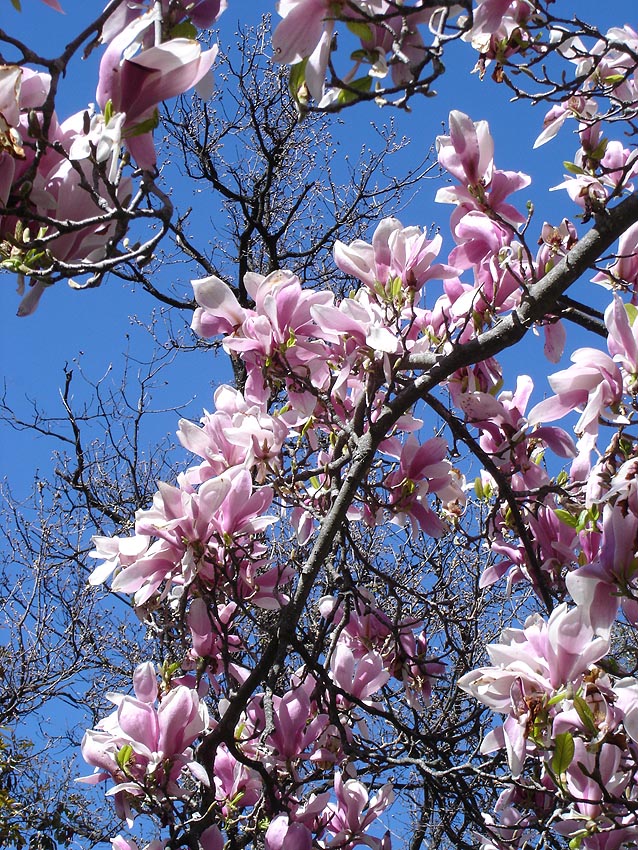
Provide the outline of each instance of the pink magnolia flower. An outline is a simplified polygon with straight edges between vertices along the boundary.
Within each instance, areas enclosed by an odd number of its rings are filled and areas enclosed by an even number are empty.
[[[0,148],[12,157],[24,158],[24,152],[22,148],[20,135],[17,130],[20,120],[20,93],[22,78],[22,70],[19,66],[11,65],[0,65]]]
[[[440,264],[431,265],[443,246],[440,234],[429,240],[419,227],[404,227],[397,218],[384,218],[373,233],[372,245],[358,239],[348,245],[336,240],[333,251],[335,263],[343,272],[357,278],[373,291],[382,296],[391,295],[394,281],[399,280],[403,290],[420,290],[428,280],[449,278],[456,274],[456,269]]]
[[[203,337],[225,332],[224,349],[234,352],[246,362],[249,374],[245,392],[246,398],[259,403],[267,401],[270,392],[267,382],[284,377],[287,381],[291,407],[312,412],[316,403],[315,394],[306,392],[300,381],[308,382],[318,389],[327,385],[330,375],[327,363],[330,359],[327,345],[322,339],[323,334],[312,313],[314,307],[333,303],[331,292],[317,292],[303,289],[297,276],[285,271],[275,271],[266,277],[250,272],[244,278],[246,290],[255,303],[255,310],[243,309],[230,289],[216,277],[193,282],[195,297],[201,307],[194,312],[192,328]]]
[[[109,44],[101,60],[96,98],[103,112],[109,102],[114,112],[126,114],[123,130],[126,144],[139,166],[144,169],[154,169],[156,160],[152,136],[156,109],[159,103],[183,93],[201,81],[208,73],[217,55],[217,46],[203,53],[197,40],[178,38],[144,49],[131,58],[129,54],[131,46],[138,42],[149,28],[154,26],[156,15],[154,10],[139,17],[123,29]]]
[[[591,280],[608,287],[621,286],[629,286],[632,293],[632,303],[636,303],[638,296],[637,286],[638,282],[638,222],[626,229],[620,237],[614,263],[604,272],[599,272]]]
[[[216,750],[213,773],[216,799],[219,803],[222,814],[226,817],[240,809],[253,806],[260,798],[262,791],[262,783],[258,774],[235,759],[223,743]]]
[[[506,629],[501,636],[501,643],[488,645],[487,649],[494,666],[481,668],[464,675],[459,681],[459,687],[493,710],[508,715],[502,726],[489,733],[481,744],[482,753],[505,748],[511,773],[516,778],[521,775],[527,754],[538,752],[542,738],[539,724],[544,723],[547,735],[550,722],[550,700],[565,687],[567,693],[577,690],[591,665],[603,657],[609,650],[609,636],[595,636],[587,611],[578,606],[569,610],[564,602],[554,610],[546,623],[537,614],[527,619],[524,629]],[[534,729],[534,739],[530,740],[530,731]]]
[[[369,826],[384,812],[393,801],[394,795],[392,788],[388,783],[371,799],[365,786],[356,779],[348,779],[344,782],[341,773],[336,772],[334,778],[334,789],[336,796],[336,803],[330,803],[326,808],[331,814],[325,829],[334,836],[325,844],[330,848],[343,848],[349,850],[359,844],[364,843],[369,846],[380,849],[382,845],[382,840],[363,835]]]
[[[614,421],[625,421],[624,417],[614,414],[613,409],[621,400],[623,388],[622,375],[617,365],[607,354],[590,348],[582,348],[576,350],[571,357],[574,366],[550,376],[549,382],[556,395],[541,402],[529,412],[528,421],[532,424],[556,420],[576,409],[583,411],[575,427],[576,434],[598,434],[599,417],[603,415],[610,417]]]
[[[494,145],[487,121],[473,122],[467,115],[457,110],[450,111],[448,122],[450,131],[449,136],[437,136],[437,151],[439,163],[463,184],[473,186],[488,185],[492,177],[494,165],[493,161]]]
[[[297,687],[281,696],[273,696],[273,717],[274,729],[266,740],[268,746],[276,763],[285,769],[294,761],[311,757],[315,751],[318,740],[328,724],[328,716],[317,712],[316,707],[303,687]]]
[[[225,475],[206,480],[195,493],[190,487],[176,487],[160,482],[152,508],[136,514],[136,535],[128,541],[108,541],[96,549],[95,556],[108,558],[91,576],[92,583],[103,582],[114,569],[119,569],[111,585],[116,591],[135,594],[135,605],[143,605],[164,585],[160,592],[166,596],[173,583],[179,586],[190,583],[196,578],[207,588],[222,589],[232,584],[233,592],[262,607],[279,607],[286,597],[276,589],[290,578],[290,570],[286,567],[266,566],[263,556],[266,549],[254,538],[278,519],[263,513],[272,502],[273,492],[269,487],[254,488],[249,470],[239,469]],[[240,547],[244,557],[238,559],[232,547]]]
[[[85,163],[78,165],[70,160],[79,140],[87,141],[83,131],[84,116],[82,112],[72,116],[60,125],[55,114],[51,114],[47,134],[48,145],[36,165],[33,145],[21,146],[21,141],[30,138],[30,115],[36,114],[38,121],[50,89],[50,76],[19,68],[19,77],[11,66],[5,66],[5,72],[0,78],[0,117],[0,136],[5,139],[0,157],[0,205],[23,206],[34,213],[34,221],[30,221],[28,211],[19,222],[14,216],[0,216],[0,236],[16,239],[18,248],[25,232],[31,239],[40,238],[43,251],[37,268],[41,272],[47,271],[53,258],[66,263],[90,264],[102,260],[116,229],[114,217],[117,204],[113,202],[112,192],[101,179],[96,179]],[[34,311],[46,286],[45,282],[35,278],[18,308],[18,315],[28,315]],[[116,191],[121,202],[130,192],[130,180],[124,179]],[[42,226],[41,219],[49,221],[47,228]],[[11,147],[10,139],[18,145]],[[29,183],[22,182],[28,175]],[[60,222],[60,233],[55,223]]]
[[[290,430],[283,417],[274,417],[267,413],[263,404],[250,404],[239,391],[227,386],[220,386],[214,394],[215,412],[211,414],[206,411],[201,420],[202,428],[184,419],[180,420],[177,435],[180,442],[186,449],[204,459],[202,464],[187,471],[185,475],[190,483],[195,484],[220,474],[235,465],[255,469],[257,483],[262,483],[268,471],[278,466],[280,453]]]
[[[513,0],[478,0],[473,19],[472,34],[474,36],[494,33],[500,26],[503,18],[513,4]]]
[[[362,51],[366,52],[371,63],[370,75],[382,77],[389,71],[384,57],[390,52],[395,53],[396,44],[400,44],[400,54],[392,63],[393,79],[396,85],[413,77],[412,68],[421,64],[423,53],[423,40],[414,25],[428,21],[432,13],[429,9],[407,18],[392,13],[396,7],[387,0],[357,0],[353,3],[341,0],[280,0],[276,9],[283,19],[277,26],[273,35],[273,45],[276,61],[294,65],[306,59],[305,80],[311,96],[323,106],[330,102],[335,93],[331,91],[324,96],[324,80],[329,60],[335,24],[341,14],[349,21],[360,19],[368,35],[361,38]],[[385,16],[384,26],[377,25],[368,18],[375,14]],[[343,77],[345,82],[350,81],[360,66],[358,61],[351,72]]]
[[[638,324],[635,309],[626,308],[619,296],[615,296],[612,302],[605,311],[605,323],[609,332],[607,341],[608,349],[615,362],[619,364],[623,374],[625,391],[629,394],[634,394],[638,386]]]
[[[524,629],[506,629],[501,636],[501,643],[487,645],[487,651],[494,666],[481,668],[464,675],[459,681],[459,687],[498,712],[507,713],[518,710],[511,697],[513,684],[518,683],[526,696],[542,694],[551,695],[562,686],[570,684],[577,685],[589,666],[603,657],[610,647],[607,637],[596,637],[585,612],[578,606],[569,610],[564,602],[554,610],[546,623],[537,615],[528,618]]]
[[[525,221],[525,216],[505,200],[509,195],[529,185],[531,181],[528,176],[520,172],[503,171],[495,169],[493,160],[494,146],[487,122],[483,121],[474,122],[464,113],[454,110],[449,115],[450,135],[437,137],[437,153],[440,164],[460,181],[460,185],[439,189],[435,198],[438,203],[451,203],[458,206],[452,217],[452,229],[455,234],[458,223],[465,214],[473,210],[496,214],[502,220],[514,226]]]
[[[555,137],[567,119],[573,117],[584,123],[580,126],[586,127],[595,118],[598,112],[598,106],[594,100],[581,95],[574,95],[562,103],[552,107],[544,117],[544,129],[534,142],[534,148],[538,148]]]
[[[277,26],[273,35],[273,46],[276,60],[288,64],[296,64],[314,53],[325,32],[331,35],[334,25],[334,12],[330,0],[281,0],[277,5],[277,12],[283,19]]]
[[[430,494],[438,496],[444,503],[456,502],[460,505],[465,504],[465,496],[459,484],[458,479],[450,463],[446,458],[448,447],[445,438],[432,438],[421,444],[411,434],[403,444],[396,438],[387,439],[381,446],[383,452],[399,460],[399,468],[387,475],[383,482],[383,486],[389,492],[389,506],[393,513],[393,522],[401,523],[407,517],[416,528],[416,524],[430,536],[438,537],[445,531],[445,525],[438,515],[428,505],[426,495]]]
[[[300,823],[290,822],[288,815],[281,814],[272,820],[264,836],[265,850],[312,850],[313,843],[312,834],[306,826]]]
[[[102,27],[101,38],[102,43],[108,43],[146,12],[159,8],[161,19],[165,30],[170,31],[178,24],[186,20],[190,21],[195,27],[203,29],[209,28],[220,16],[227,7],[227,0],[159,0],[159,4],[153,0],[140,1],[135,3],[125,3],[118,5]],[[154,33],[146,33],[141,42],[147,47],[154,45]]]
[[[182,792],[178,783],[182,770],[186,767],[195,779],[208,784],[206,771],[194,761],[191,745],[209,726],[208,711],[193,688],[179,686],[166,693],[157,707],[151,702],[120,694],[109,694],[108,698],[117,706],[116,711],[101,721],[94,730],[87,731],[82,742],[82,753],[85,761],[95,766],[95,774],[80,780],[93,785],[111,776],[116,784],[109,793],[114,795],[119,816],[132,820],[129,798],[143,796],[146,789],[155,796],[161,798],[166,794],[180,796]],[[147,667],[136,671],[138,689],[144,697],[150,697],[149,679],[151,674]]]
[[[331,675],[336,684],[348,695],[366,702],[386,684],[390,677],[389,673],[385,668],[381,656],[375,652],[369,652],[357,659],[349,646],[339,641],[332,655],[330,662]]]
[[[497,64],[492,76],[496,82],[502,82],[502,65],[504,60],[516,53],[523,52],[528,48],[535,49],[535,39],[526,26],[534,12],[533,3],[528,0],[512,0],[508,3],[503,0],[479,0],[474,15],[474,25],[462,36],[463,40],[470,41],[471,45],[481,54],[475,69],[483,76],[487,66],[492,60],[496,60]]]

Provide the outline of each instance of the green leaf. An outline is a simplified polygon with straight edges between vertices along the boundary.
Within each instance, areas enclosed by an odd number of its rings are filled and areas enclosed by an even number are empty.
[[[634,305],[627,302],[624,306],[629,318],[630,325],[634,326],[633,325],[636,320],[638,316],[638,308]]]
[[[623,81],[627,78],[625,74],[612,74],[605,77],[603,81],[606,85],[613,85]]]
[[[126,131],[125,137],[129,138],[143,135],[154,130],[159,125],[159,113],[156,108],[152,117],[143,121]]]
[[[580,695],[576,695],[573,700],[573,704],[579,718],[589,734],[594,735],[598,733],[593,714],[590,707],[584,698]]]
[[[563,690],[554,695],[546,704],[548,708],[559,703],[567,697],[567,691]]]
[[[104,109],[104,120],[105,124],[109,124],[110,121],[113,115],[113,104],[110,98],[106,103]]]
[[[603,137],[595,149],[590,153],[590,159],[600,162],[604,156],[608,145],[608,139]]]
[[[350,21],[347,24],[347,28],[355,35],[365,41],[373,40],[373,33],[371,28],[366,22]]]
[[[555,740],[555,747],[551,762],[552,771],[558,776],[565,772],[572,762],[574,756],[575,748],[573,737],[569,732],[565,732],[558,735]]]
[[[177,24],[171,29],[169,37],[171,38],[184,38],[192,40],[197,40],[197,29],[190,20],[186,20]]]
[[[22,12],[21,7],[20,0],[11,0],[11,2],[14,8],[19,12]]]
[[[289,78],[289,89],[291,95],[295,101],[299,101],[299,91],[305,84],[305,74],[308,58],[306,58],[301,61],[291,66]]]
[[[564,161],[563,164],[564,168],[569,172],[576,175],[582,175],[586,173],[582,168],[573,163],[568,161]]]
[[[394,303],[398,302],[403,290],[403,283],[400,277],[396,276],[391,282],[390,287],[390,292],[391,298]]]
[[[340,90],[336,101],[341,105],[347,104],[357,100],[357,92],[365,92],[370,90],[372,83],[372,78],[367,75],[349,83],[349,88]]]
[[[553,512],[559,520],[568,526],[575,529],[578,525],[579,519],[567,511],[562,509],[557,509]]]
[[[124,771],[130,760],[133,753],[133,749],[131,745],[126,744],[119,750],[115,754],[115,759],[118,766]]]

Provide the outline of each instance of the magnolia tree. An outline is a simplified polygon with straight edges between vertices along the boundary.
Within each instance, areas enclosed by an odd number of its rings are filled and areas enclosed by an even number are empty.
[[[636,153],[631,143],[638,100],[638,35],[627,25],[602,32],[541,0],[444,1],[281,0],[272,41],[273,60],[289,67],[290,93],[298,114],[353,107],[362,99],[404,107],[444,72],[444,53],[455,40],[477,53],[477,70],[510,87],[515,97],[548,104],[535,145],[547,144],[569,120],[579,141],[563,184],[572,218],[543,223],[511,195],[530,186],[528,174],[500,169],[488,123],[453,109],[447,133],[436,138],[438,163],[449,179],[437,193],[446,239],[383,216],[369,239],[333,243],[333,264],[353,282],[351,296],[336,295],[323,276],[310,288],[289,268],[248,269],[236,286],[213,273],[194,281],[193,333],[219,342],[236,367],[237,386],[220,386],[199,423],[180,420],[177,439],[192,459],[136,513],[132,533],[94,538],[92,583],[129,596],[140,619],[158,637],[162,657],[136,666],[128,692],[107,694],[114,708],[83,736],[82,756],[95,770],[80,781],[105,787],[127,829],[111,840],[115,850],[136,849],[136,829],[153,824],[152,848],[336,848],[409,846],[622,848],[638,844],[638,663],[632,649],[638,624],[638,437],[635,433],[638,358]],[[19,54],[2,68],[0,189],[4,266],[31,280],[19,312],[34,310],[41,292],[58,279],[87,274],[95,286],[107,271],[147,259],[171,224],[172,204],[157,180],[154,135],[159,103],[205,82],[216,52],[200,48],[197,34],[222,12],[220,2],[129,4],[115,0],[55,61],[47,61],[1,30],[0,39]],[[59,78],[74,51],[103,44],[96,98],[99,110],[59,122],[54,109]],[[544,335],[550,389],[524,374],[504,384],[503,354],[535,331]],[[597,346],[574,350],[569,368],[557,370],[570,320],[595,333]],[[575,299],[569,289],[582,278],[608,293],[604,314]],[[515,612],[500,636],[504,592]],[[126,233],[143,233],[147,220],[161,224],[132,246]]]

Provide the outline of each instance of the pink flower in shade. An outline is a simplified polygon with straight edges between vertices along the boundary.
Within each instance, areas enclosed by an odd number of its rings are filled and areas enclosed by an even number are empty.
[[[600,541],[588,564],[567,575],[567,585],[574,599],[589,612],[589,621],[600,630],[611,628],[620,603],[628,620],[635,624],[637,614],[638,584],[636,580],[636,570],[638,563],[638,514],[636,474],[636,460],[632,459],[621,466],[612,480],[612,485],[600,499],[603,503]]]
[[[638,323],[635,309],[626,308],[619,296],[615,296],[612,302],[605,311],[605,323],[609,332],[607,340],[608,349],[615,362],[620,365],[624,378],[625,391],[629,394],[634,394],[638,388]]]
[[[0,150],[8,152],[7,156],[21,158],[25,155],[21,143],[20,135],[17,130],[20,120],[20,93],[22,78],[22,70],[19,66],[11,65],[0,65]],[[0,192],[0,202],[3,196]]]
[[[375,652],[369,652],[357,659],[350,648],[340,641],[336,647],[330,661],[330,668],[332,677],[335,682],[346,694],[364,702],[369,702],[371,697],[376,693],[386,684],[390,677],[389,673],[385,668],[381,656]]]
[[[91,167],[80,162],[74,162],[56,153],[53,157],[44,158],[34,178],[29,200],[39,215],[51,220],[79,225],[74,229],[47,241],[46,247],[55,258],[67,263],[79,262],[88,264],[103,259],[107,245],[115,233],[117,223],[113,220],[81,227],[83,221],[106,216],[115,210],[107,185],[100,182],[97,186],[98,197],[86,188],[87,181],[93,185],[93,178],[89,176]],[[82,115],[78,113],[65,121],[58,129],[57,141],[65,147],[72,148],[72,142],[81,132]],[[130,192],[131,184],[129,179],[123,179],[117,187],[118,198],[122,202]],[[54,228],[49,228],[47,235],[55,233]]]
[[[267,739],[267,743],[277,764],[284,769],[294,760],[311,757],[316,748],[317,741],[328,724],[328,715],[318,714],[305,689],[299,687],[285,693],[283,697],[273,696],[273,717],[274,729]]]
[[[610,797],[620,798],[631,779],[630,773],[623,766],[624,752],[620,747],[610,744],[603,744],[597,752],[593,752],[581,738],[577,737],[574,740],[574,756],[567,772],[567,785],[571,796],[576,802],[576,810],[589,820],[595,820],[604,810],[604,801]]]
[[[371,800],[365,786],[356,779],[348,779],[344,782],[341,773],[336,772],[334,778],[334,789],[337,803],[330,803],[326,810],[331,814],[325,828],[334,836],[325,844],[329,848],[342,848],[348,850],[360,844],[365,844],[378,850],[383,847],[383,840],[363,835],[368,828],[393,802],[394,794],[390,784],[385,784]]]
[[[265,846],[266,850],[313,850],[312,834],[306,826],[300,823],[290,822],[288,815],[281,814],[274,818],[271,822],[264,837]]]
[[[357,588],[353,605],[349,605],[347,609],[332,596],[323,597],[319,603],[319,611],[326,621],[339,629],[339,642],[347,645],[356,659],[364,658],[372,649],[381,656],[386,670],[404,684],[407,702],[415,708],[428,701],[434,680],[444,672],[444,665],[427,657],[427,639],[424,632],[415,637],[414,631],[423,624],[411,618],[394,623],[377,605],[373,597],[365,589]]]
[[[389,492],[389,506],[393,513],[393,521],[402,522],[407,517],[416,529],[417,525],[430,536],[439,537],[446,528],[439,516],[427,505],[427,494],[437,495],[444,503],[456,502],[464,505],[465,497],[452,466],[446,458],[448,447],[445,439],[434,437],[421,444],[411,434],[403,444],[396,438],[391,438],[383,442],[381,449],[384,453],[399,460],[399,468],[386,476],[382,485]]]
[[[185,20],[190,20],[195,27],[203,29],[209,28],[220,16],[227,7],[227,0],[159,0],[161,18],[166,31],[170,31],[178,24]],[[155,0],[140,1],[135,3],[123,3],[118,6],[103,25],[101,35],[101,41],[108,44],[120,33],[156,5]],[[147,48],[154,45],[154,32],[147,32],[141,41]]]
[[[224,850],[225,842],[224,838],[218,826],[213,825],[202,832],[199,840],[202,850]]]
[[[237,810],[255,805],[261,796],[262,790],[262,784],[258,774],[254,771],[241,764],[232,756],[223,743],[216,750],[213,773],[216,799],[220,804],[221,813],[226,817]]]
[[[215,605],[207,604],[203,598],[199,597],[192,600],[187,617],[187,624],[191,633],[192,646],[189,655],[193,664],[200,658],[206,658],[209,671],[214,674],[222,667],[224,658],[229,654],[241,650],[241,640],[232,631],[231,627],[234,615],[237,609],[237,605],[234,601],[224,605]]]
[[[107,219],[114,211],[112,192],[102,181],[96,180],[85,166],[69,160],[81,139],[88,143],[83,130],[83,114],[77,113],[60,125],[54,112],[50,117],[47,135],[50,144],[34,166],[34,145],[23,146],[17,141],[30,139],[29,115],[35,112],[41,122],[41,112],[50,89],[50,76],[19,68],[19,78],[11,66],[4,66],[5,72],[0,67],[0,138],[4,139],[0,156],[0,205],[26,205],[37,217],[50,221],[49,227],[43,229],[39,220],[30,222],[28,211],[20,223],[30,229],[32,237],[42,237],[47,252],[40,261],[41,271],[48,269],[50,257],[68,263],[90,263],[104,258],[106,248],[115,233],[115,222]],[[46,285],[43,281],[33,280],[18,308],[18,315],[29,315],[35,310]],[[14,216],[0,216],[0,236],[14,237],[18,221]],[[117,188],[118,199],[122,203],[130,191],[130,180],[124,179]],[[35,167],[35,174],[29,174],[30,189],[26,197],[23,193],[28,184],[20,185],[23,178]],[[68,231],[56,236],[55,221],[61,221]],[[16,187],[20,187],[20,198],[11,196]],[[84,221],[102,219],[97,223],[84,226]],[[18,146],[10,149],[11,139]]]

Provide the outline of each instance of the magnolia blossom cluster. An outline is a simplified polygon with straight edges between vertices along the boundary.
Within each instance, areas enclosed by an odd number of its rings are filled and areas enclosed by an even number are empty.
[[[93,784],[110,777],[116,784],[107,792],[114,796],[117,813],[132,824],[133,820],[133,809],[143,805],[148,797],[157,800],[183,796],[186,792],[180,784],[180,776],[185,769],[196,779],[205,783],[209,782],[206,772],[194,759],[191,745],[209,727],[209,717],[205,703],[200,700],[196,691],[184,685],[179,685],[165,693],[159,691],[156,673],[152,663],[144,663],[136,669],[134,677],[135,696],[109,694],[108,699],[116,705],[116,710],[100,722],[97,728],[86,733],[82,743],[82,753],[85,760],[95,767],[95,773],[81,781]]]
[[[524,629],[511,629],[504,633],[500,643],[486,647],[492,664],[463,676],[459,685],[486,706],[506,716],[506,720],[483,740],[482,752],[504,749],[514,783],[502,793],[497,808],[499,823],[489,816],[486,820],[491,829],[490,847],[522,847],[531,829],[542,829],[546,820],[554,832],[569,839],[571,845],[594,849],[629,846],[638,838],[638,819],[636,815],[636,782],[638,778],[638,684],[633,677],[615,680],[597,665],[610,649],[609,629],[591,626],[596,613],[584,603],[570,610],[565,603],[556,608],[546,623],[537,615],[529,618]]]
[[[157,124],[159,103],[183,93],[207,77],[218,49],[203,51],[195,38],[197,26],[209,27],[226,5],[220,0],[183,5],[170,3],[120,4],[100,31],[105,50],[100,65],[95,99],[100,111],[84,110],[60,122],[54,109],[50,76],[19,65],[0,65],[0,266],[23,274],[36,273],[19,307],[20,316],[33,312],[47,283],[47,273],[61,265],[73,271],[87,270],[106,257],[112,240],[121,238],[133,187],[130,177],[124,175],[123,146],[140,170],[154,172],[156,160],[152,131]],[[193,37],[171,37],[172,28],[189,22]]]
[[[188,646],[175,687],[201,690],[205,678],[223,719],[231,693],[249,679],[257,646],[249,627],[252,617],[288,606],[299,578],[294,562],[278,560],[276,543],[291,525],[298,545],[308,551],[330,506],[337,477],[354,450],[349,435],[354,418],[368,431],[394,392],[392,384],[404,358],[416,348],[429,312],[419,305],[426,282],[453,274],[451,267],[434,263],[442,242],[390,218],[378,226],[371,245],[360,241],[335,247],[336,264],[359,277],[362,284],[355,296],[337,301],[331,293],[304,291],[298,278],[286,272],[246,276],[245,285],[255,307],[242,307],[230,288],[215,276],[193,283],[198,307],[192,325],[201,335],[223,334],[223,346],[246,365],[247,378],[243,393],[225,386],[216,390],[214,411],[205,413],[199,425],[181,420],[178,433],[181,444],[199,459],[179,476],[176,485],[161,483],[151,508],[137,512],[134,535],[127,538],[96,538],[94,556],[102,560],[90,579],[97,584],[113,573],[112,589],[132,594],[141,617],[166,603],[183,624],[183,638]],[[362,715],[392,694],[416,710],[427,704],[437,679],[444,675],[444,664],[430,654],[422,620],[390,615],[367,590],[353,587],[354,605],[335,597],[323,597],[316,611],[331,642],[319,677],[315,668],[300,666],[281,693],[254,693],[235,725],[233,743],[224,740],[204,768],[214,801],[218,829],[229,829],[236,818],[249,818],[273,793],[279,802],[265,835],[266,847],[353,847],[360,843],[379,849],[389,847],[389,838],[372,838],[366,831],[393,799],[389,785],[372,797],[348,764],[349,741],[370,736]],[[370,526],[390,520],[437,537],[462,509],[465,499],[461,478],[447,459],[447,442],[441,437],[417,440],[423,422],[406,413],[380,443],[378,458],[347,516]],[[122,812],[162,804],[153,768],[135,774],[136,789],[121,779],[122,767],[111,753],[125,745],[109,719],[85,740],[84,757],[98,768],[97,778],[112,777]],[[179,770],[194,773],[185,754],[170,772],[172,799],[181,801]],[[327,774],[334,774],[334,793],[309,791]]]
[[[423,622],[391,611],[358,583],[317,600],[313,613],[325,642],[315,666],[305,663],[279,679],[276,691],[253,689],[211,757],[205,743],[232,709],[234,693],[250,682],[260,650],[249,623],[292,605],[302,578],[295,558],[280,561],[280,543],[288,535],[303,554],[310,551],[361,439],[368,437],[414,378],[413,365],[434,351],[445,354],[474,339],[518,306],[527,291],[573,248],[578,236],[571,222],[542,226],[537,254],[530,253],[520,228],[526,220],[509,196],[530,184],[527,175],[496,169],[489,126],[453,111],[449,135],[438,137],[438,159],[454,180],[436,198],[454,206],[450,225],[455,244],[445,262],[438,262],[443,240],[391,218],[381,221],[370,242],[336,243],[333,257],[338,268],[361,283],[351,297],[338,300],[331,292],[307,290],[291,272],[246,275],[247,307],[219,277],[195,281],[194,330],[203,337],[221,335],[224,349],[246,367],[243,392],[222,386],[199,424],[179,422],[179,442],[198,459],[173,484],[161,483],[151,508],[138,512],[133,537],[96,539],[95,556],[103,559],[90,580],[100,583],[114,571],[113,589],[132,594],[141,617],[166,604],[181,627],[183,675],[167,679],[155,710],[156,686],[143,687],[153,697],[117,698],[120,708],[85,739],[84,752],[98,779],[111,777],[121,812],[156,811],[168,801],[187,807],[193,777],[206,789],[215,822],[199,837],[204,850],[221,848],[225,832],[266,812],[259,825],[268,849],[366,846],[386,850],[390,837],[374,838],[367,830],[392,800],[391,788],[383,786],[373,798],[347,757],[355,741],[373,744],[365,717],[397,698],[418,713],[446,674],[443,660],[430,653]],[[453,372],[444,385],[474,439],[485,468],[476,484],[477,495],[492,505],[485,535],[496,559],[483,575],[480,584],[529,582],[542,600],[568,598],[545,621],[538,614],[488,648],[491,665],[464,675],[459,686],[506,719],[483,742],[484,753],[504,750],[513,781],[486,820],[485,847],[521,846],[532,830],[550,829],[588,848],[620,846],[635,836],[637,684],[606,672],[613,625],[621,610],[632,625],[638,624],[636,446],[622,431],[634,423],[638,365],[638,313],[616,296],[605,314],[609,352],[575,351],[573,366],[549,378],[554,395],[527,410],[534,388],[531,378],[520,375],[514,392],[500,391],[501,369],[493,358]],[[424,422],[406,411],[379,437],[376,455],[344,516],[371,529],[389,520],[416,535],[440,536],[464,512],[464,481],[450,463],[445,437],[418,438]],[[182,733],[159,733],[176,693],[192,701]],[[544,322],[546,355],[554,363],[561,355],[565,336],[554,316]],[[617,429],[616,437],[592,467],[591,458],[604,426]],[[577,410],[576,440],[552,422]],[[545,457],[571,461],[570,471],[555,479]],[[217,709],[204,726],[199,706],[208,698]],[[205,756],[190,751],[198,738]]]
[[[638,173],[638,156],[634,148],[619,140],[607,138],[603,133],[605,123],[635,117],[638,100],[638,80],[632,57],[638,45],[638,34],[629,26],[612,28],[592,45],[586,45],[580,37],[570,37],[556,29],[555,35],[562,56],[575,66],[575,76],[584,81],[567,99],[551,108],[544,118],[544,129],[535,142],[536,148],[554,138],[568,119],[577,120],[580,146],[568,168],[570,172],[557,188],[565,188],[571,199],[590,213],[602,208],[611,199],[618,196],[624,190],[633,188],[632,181]],[[634,278],[624,277],[622,271],[614,276],[613,266],[610,270],[610,280],[633,290]],[[602,274],[595,279],[602,284],[609,278]]]
[[[130,194],[130,182],[122,179],[115,195],[108,192],[106,175],[101,176],[96,188],[91,187],[90,173],[83,154],[76,158],[78,139],[85,139],[83,114],[75,115],[60,124],[55,113],[44,115],[51,82],[50,75],[15,66],[2,66],[0,70],[0,114],[3,120],[0,154],[0,216],[0,257],[3,266],[20,273],[51,268],[53,259],[71,264],[81,261],[92,262],[102,259],[116,226],[114,215],[117,204]],[[24,316],[34,310],[45,286],[42,280],[34,281],[19,306],[19,313]],[[51,225],[56,221],[65,223],[61,229]],[[44,145],[39,141],[45,132],[48,141]],[[105,155],[110,158],[112,147]]]
[[[359,651],[357,659],[339,643],[330,664],[330,674],[343,696],[339,702],[339,727],[332,721],[329,695],[321,696],[320,683],[304,669],[297,671],[283,697],[259,693],[251,698],[235,729],[232,747],[222,742],[210,763],[198,761],[193,754],[193,744],[215,728],[216,722],[209,716],[194,675],[168,680],[164,674],[160,688],[152,663],[140,664],[134,675],[135,696],[108,695],[118,708],[85,735],[82,745],[83,758],[96,769],[93,774],[80,780],[92,784],[108,779],[114,783],[106,793],[114,797],[117,812],[132,826],[137,813],[165,812],[167,806],[187,805],[192,795],[193,778],[211,793],[217,822],[202,832],[199,839],[204,850],[221,850],[224,844],[223,832],[240,819],[249,819],[259,803],[262,814],[267,789],[276,795],[281,815],[274,811],[264,837],[266,848],[354,847],[362,843],[377,850],[389,848],[389,837],[379,839],[366,834],[369,827],[393,801],[392,787],[387,783],[371,798],[365,785],[345,769],[346,756],[342,736],[353,737],[359,719],[355,707],[359,701],[372,705],[378,693],[391,676],[386,667],[394,668],[397,658]],[[298,789],[332,775],[333,790],[301,796]],[[120,836],[113,841],[114,848],[134,846]],[[403,625],[403,640],[409,648],[408,627]]]
[[[513,54],[536,48],[535,40],[528,30],[528,24],[539,16],[540,5],[533,0],[477,0],[469,20],[467,4],[440,4],[426,2],[398,3],[387,0],[280,0],[276,8],[282,20],[273,34],[273,48],[278,61],[296,66],[299,73],[294,75],[294,92],[301,107],[305,107],[310,97],[322,108],[340,106],[366,93],[381,95],[418,85],[422,71],[440,51],[446,40],[460,33],[480,54],[478,66],[482,72],[490,61],[497,60],[497,78],[502,61]],[[351,54],[352,66],[335,80],[331,65],[336,46],[334,37],[340,22],[346,27],[339,31],[340,37],[355,36],[355,49]]]
[[[634,678],[610,676],[603,661],[611,649],[610,630],[619,616],[634,629],[638,624],[638,589],[635,578],[638,555],[638,506],[635,489],[637,447],[632,435],[638,386],[638,328],[636,308],[615,295],[604,314],[608,352],[583,347],[572,354],[573,365],[549,377],[553,395],[526,411],[534,385],[528,376],[518,377],[516,391],[498,393],[498,368],[461,375],[452,389],[454,400],[478,435],[479,448],[489,460],[476,486],[478,496],[496,504],[488,537],[498,559],[484,572],[481,582],[486,587],[507,574],[510,583],[526,580],[544,600],[569,595],[577,607],[558,606],[546,622],[537,615],[521,630],[507,630],[500,644],[487,647],[492,665],[469,673],[460,682],[462,689],[507,718],[484,740],[483,751],[504,750],[514,782],[502,795],[495,813],[486,814],[487,836],[480,840],[488,848],[522,847],[533,831],[551,829],[568,839],[571,847],[603,848],[628,846],[638,837],[635,794],[638,749],[635,723],[638,689]],[[520,252],[511,227],[517,220],[491,200],[494,177],[491,142],[486,128],[459,115],[450,120],[450,136],[440,140],[440,159],[461,185],[440,191],[439,199],[456,203],[451,226],[459,247],[450,254],[450,264],[474,268],[475,284],[464,314],[473,316],[461,333],[467,338],[522,296],[518,286],[503,289],[504,300],[485,307],[484,292],[499,296],[505,275],[496,283],[499,268],[533,284],[576,242],[575,230],[568,221],[555,228],[544,226],[535,262]],[[606,142],[595,164],[602,204],[616,193],[632,189],[633,154]],[[623,236],[622,255],[593,281],[633,293],[635,227]],[[563,336],[548,316],[546,354],[555,361],[561,355]],[[572,459],[570,471],[555,479],[543,461],[548,456]],[[547,424],[576,412],[575,441],[565,431]],[[488,251],[480,240],[484,232],[492,242]],[[616,169],[604,153],[619,157]],[[448,322],[457,316],[445,305]],[[615,429],[608,445],[605,430]],[[472,221],[472,238],[464,239]],[[581,127],[581,138],[592,130]],[[570,192],[576,202],[584,196]]]

